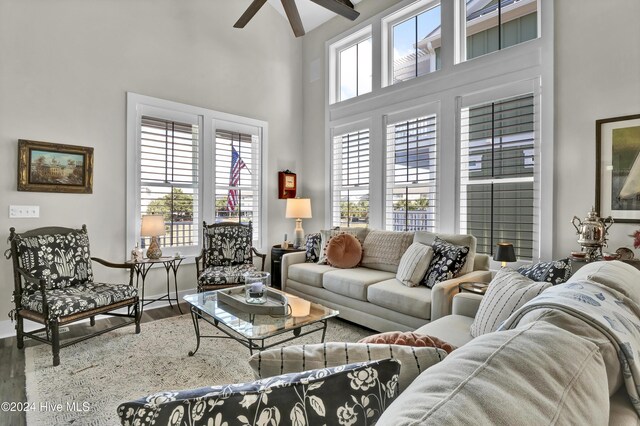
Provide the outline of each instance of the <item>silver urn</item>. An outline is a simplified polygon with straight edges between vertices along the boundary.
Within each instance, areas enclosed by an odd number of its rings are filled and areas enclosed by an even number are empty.
[[[575,215],[571,221],[577,232],[578,238],[577,242],[581,245],[583,253],[585,251],[585,259],[588,261],[599,259],[602,255],[602,248],[607,246],[607,240],[608,230],[614,222],[611,216],[604,219],[599,217],[593,206],[585,219],[581,220]]]

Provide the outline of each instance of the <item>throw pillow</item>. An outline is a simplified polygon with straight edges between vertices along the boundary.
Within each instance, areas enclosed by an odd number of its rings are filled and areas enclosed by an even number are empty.
[[[396,276],[397,279],[405,285],[411,287],[418,286],[425,275],[432,259],[433,255],[433,251],[431,247],[420,243],[413,243],[401,257]]]
[[[320,231],[321,237],[321,244],[320,257],[317,263],[320,264],[326,264],[326,248],[329,241],[332,236],[344,233],[350,234],[355,236],[362,244],[365,239],[368,232],[368,228],[357,228],[341,227],[337,227],[332,229]]]
[[[549,282],[536,282],[509,268],[503,268],[498,271],[488,287],[478,309],[475,319],[470,328],[470,332],[473,337],[492,332],[497,330],[502,323],[516,310],[551,286]]]
[[[123,403],[117,409],[122,424],[191,425],[232,425],[327,424],[370,425],[375,423],[382,413],[395,399],[399,393],[397,382],[401,364],[396,360],[387,359],[375,361],[277,376],[249,383],[208,387],[183,391],[169,391],[153,394],[134,401]]]
[[[327,244],[327,263],[331,266],[339,268],[352,268],[357,266],[360,262],[362,258],[362,248],[361,244],[355,236],[344,233],[332,237]]]
[[[362,266],[374,269],[390,272],[397,272],[401,258],[413,241],[413,232],[403,232],[374,230],[369,232],[366,237],[363,244],[363,253]]]
[[[317,263],[320,257],[321,243],[321,233],[313,233],[311,234],[306,235],[305,249],[306,247],[305,260],[306,262],[310,262]]]
[[[521,267],[517,269],[519,273],[535,281],[539,282],[544,281],[549,282],[553,285],[561,284],[569,279],[572,273],[570,259],[566,258],[554,261],[537,263],[526,267]]]
[[[413,332],[392,331],[390,332],[381,333],[366,337],[358,341],[358,343],[383,344],[400,345],[419,347],[434,347],[442,349],[449,353],[451,353],[456,347],[433,336],[424,335]]]
[[[454,278],[465,264],[466,258],[469,251],[469,247],[463,246],[458,246],[447,242],[436,237],[432,247],[434,253],[426,274],[421,284],[425,285],[430,288],[439,282]]]
[[[334,367],[351,363],[385,359],[390,357],[399,360],[402,366],[398,380],[401,392],[423,371],[447,357],[447,352],[443,349],[431,347],[416,347],[396,345],[338,342],[328,342],[319,344],[303,345],[293,345],[281,348],[264,350],[255,354],[248,361],[257,378],[275,376],[282,374],[307,370]]]

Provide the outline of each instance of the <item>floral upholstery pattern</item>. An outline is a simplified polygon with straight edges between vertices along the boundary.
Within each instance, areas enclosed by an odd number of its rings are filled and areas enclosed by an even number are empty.
[[[86,311],[96,308],[105,306],[135,297],[137,294],[137,289],[133,286],[121,284],[86,283],[76,285],[62,289],[51,289],[45,291],[47,302],[49,308],[48,319],[51,320],[64,316]],[[41,291],[37,291],[32,293],[23,293],[21,301],[23,308],[41,313],[43,313],[43,303]]]
[[[306,247],[305,260],[307,262],[314,263],[318,262],[320,257],[321,243],[321,233],[313,233],[311,234],[306,235],[305,249]]]
[[[239,264],[241,265],[221,266],[209,266],[202,272],[199,278],[200,285],[219,285],[239,283],[238,284],[244,283],[244,274],[251,271],[255,271],[257,269],[251,264]]]
[[[458,246],[447,242],[437,237],[432,246],[434,253],[426,274],[421,283],[431,289],[436,283],[453,278],[461,270],[465,263],[467,255],[469,252],[469,247],[465,246]]]
[[[79,230],[64,234],[46,234],[30,237],[16,237],[16,242],[20,265],[32,275],[38,278],[47,280],[47,289],[59,289],[79,284],[93,281],[88,237],[85,231]],[[37,287],[27,282],[25,292],[35,291]]]
[[[223,425],[230,426],[243,425],[342,425],[347,426],[374,425],[385,408],[398,396],[398,377],[401,363],[393,359],[387,359],[275,376],[250,383],[219,386],[182,391],[157,393],[134,401],[121,404],[117,410],[123,425]]]
[[[235,226],[226,226],[206,228],[206,241],[207,245],[206,252],[206,266],[226,266],[253,263],[252,246],[253,234],[251,226],[241,225]]]
[[[542,282],[549,282],[553,285],[564,283],[569,279],[572,273],[570,259],[567,258],[548,262],[541,262],[525,267],[524,266],[517,269],[519,273],[535,281]]]

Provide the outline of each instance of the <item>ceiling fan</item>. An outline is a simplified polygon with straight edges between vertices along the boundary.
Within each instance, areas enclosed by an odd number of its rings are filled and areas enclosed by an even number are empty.
[[[310,0],[315,3],[333,12],[353,21],[359,16],[359,12],[355,11],[353,3],[349,0]],[[304,36],[305,32],[297,7],[294,0],[281,0],[283,6],[293,31],[296,37]],[[253,0],[247,9],[234,25],[235,28],[244,28],[247,24],[264,4],[268,0]]]

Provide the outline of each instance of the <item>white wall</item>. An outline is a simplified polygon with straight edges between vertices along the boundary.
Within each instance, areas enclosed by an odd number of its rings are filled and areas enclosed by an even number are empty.
[[[266,171],[268,211],[264,251],[281,240],[283,232],[292,232],[294,221],[284,219],[284,201],[276,199],[278,170],[298,168],[302,135],[301,42],[294,37],[286,20],[266,5],[244,29],[233,29],[233,24],[249,4],[249,0],[140,0],[132,1],[110,0],[1,0],[0,10],[0,240],[5,242],[11,225],[19,231],[50,225],[78,227],[84,223],[88,226],[93,255],[113,260],[125,260],[131,247],[125,240],[125,112],[127,91],[264,120],[269,124],[268,166]],[[17,139],[29,139],[95,147],[95,169],[93,195],[16,192]],[[12,307],[9,299],[13,288],[12,269],[9,260],[0,263],[0,322]],[[40,219],[8,219],[9,204],[40,206]],[[195,269],[192,264],[181,267],[180,289],[195,288]],[[149,274],[147,295],[162,292],[164,271]],[[96,266],[97,278],[123,277]]]

